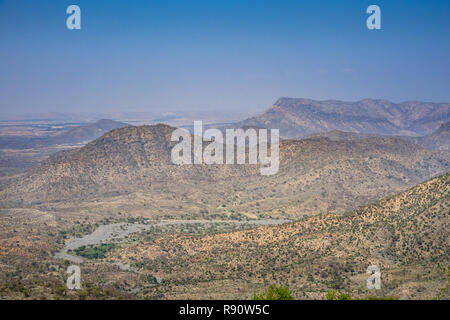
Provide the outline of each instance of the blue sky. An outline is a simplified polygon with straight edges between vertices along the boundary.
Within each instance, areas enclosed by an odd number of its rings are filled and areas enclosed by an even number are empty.
[[[450,1],[435,0],[343,1],[276,1],[216,0],[204,1],[70,0],[35,1],[13,0],[0,0],[0,113],[70,112],[209,111],[251,112],[266,109],[280,96],[322,99],[358,100],[365,98],[385,98],[393,101],[418,100],[442,102],[450,102]],[[381,6],[382,30],[371,31],[366,28],[366,8],[373,3]],[[69,31],[66,27],[66,8],[71,4],[80,5],[82,17],[82,29]]]

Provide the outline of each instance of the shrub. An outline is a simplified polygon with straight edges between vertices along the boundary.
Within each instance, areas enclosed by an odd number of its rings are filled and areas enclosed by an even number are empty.
[[[117,247],[117,245],[112,243],[110,244],[102,244],[98,246],[94,247],[87,247],[83,246],[78,248],[74,250],[77,255],[82,256],[88,259],[100,259],[104,258],[107,252],[112,250]]]
[[[340,294],[338,291],[334,290],[329,290],[326,295],[326,299],[329,300],[351,300],[351,294],[349,293],[341,292]]]
[[[287,285],[285,286],[280,286],[272,285],[265,291],[267,292],[259,293],[255,292],[253,297],[252,300],[293,300],[293,298],[289,289]]]

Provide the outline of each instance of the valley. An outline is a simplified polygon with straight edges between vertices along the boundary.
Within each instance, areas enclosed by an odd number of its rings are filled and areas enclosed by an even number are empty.
[[[295,299],[323,299],[330,288],[350,293],[354,299],[366,299],[372,296],[415,299],[431,299],[448,296],[444,267],[448,266],[449,194],[450,153],[447,148],[448,126],[443,124],[426,136],[418,137],[335,131],[323,132],[300,139],[283,139],[279,146],[279,172],[272,176],[261,176],[259,164],[225,165],[192,164],[176,165],[171,162],[171,151],[175,144],[170,138],[176,128],[165,124],[137,126],[118,126],[86,142],[75,142],[92,134],[91,125],[68,130],[79,133],[67,144],[36,144],[36,155],[27,164],[26,151],[33,155],[33,149],[2,149],[12,163],[23,168],[1,177],[0,189],[0,297],[9,299],[249,299],[272,284],[287,284]],[[374,293],[365,287],[366,267],[379,264],[383,275],[383,289]],[[65,285],[66,269],[72,264],[81,266],[83,290],[68,290]]]
[[[66,313],[105,317],[107,311],[124,318],[138,312],[137,304],[153,317],[156,312],[166,318],[285,318],[311,307],[315,316],[345,314],[355,300],[403,300],[450,300],[450,14],[450,1],[330,1],[79,1],[70,4],[62,1],[0,0],[0,299],[15,315],[19,310],[62,317]],[[403,315],[416,310],[400,301],[393,303]],[[126,300],[131,309],[115,302],[100,303],[92,300]],[[67,308],[75,300],[88,300],[79,308]],[[332,307],[317,308],[316,302],[298,300],[336,300],[318,303]],[[57,302],[34,303],[30,300],[68,300]],[[61,304],[63,313],[53,309]]]

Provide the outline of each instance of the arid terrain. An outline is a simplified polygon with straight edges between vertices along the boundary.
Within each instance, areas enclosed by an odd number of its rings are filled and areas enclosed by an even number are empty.
[[[5,173],[0,181],[0,297],[8,299],[86,299],[127,298],[150,299],[250,299],[255,292],[274,284],[288,284],[295,299],[323,299],[330,288],[349,293],[355,298],[364,299],[370,296],[419,299],[449,298],[447,271],[449,263],[449,250],[450,154],[448,150],[448,104],[430,104],[427,119],[417,120],[416,103],[393,108],[404,115],[387,137],[376,130],[369,132],[322,131],[297,140],[285,139],[280,142],[280,171],[272,176],[260,176],[259,165],[174,165],[171,160],[173,127],[165,124],[138,126],[106,121],[78,126],[31,140],[9,137],[0,151],[2,167],[18,167]],[[72,264],[80,265],[82,272],[82,290],[68,290],[65,284],[67,267]],[[371,265],[381,266],[383,288],[375,292],[366,288],[366,268]],[[406,136],[413,131],[421,137]]]
[[[383,288],[378,295],[429,299],[436,298],[441,288],[445,288],[447,283],[446,273],[438,267],[448,265],[449,250],[450,174],[446,174],[399,194],[360,209],[342,214],[319,215],[283,225],[215,235],[197,236],[171,235],[152,241],[125,247],[107,256],[109,261],[119,261],[137,266],[145,274],[152,275],[164,280],[165,286],[150,288],[144,293],[165,298],[192,299],[205,297],[233,299],[237,297],[250,298],[254,288],[262,289],[272,283],[288,283],[296,298],[323,298],[323,292],[332,287],[349,292],[356,298],[364,298],[372,294],[365,286],[367,265],[379,265],[382,271]],[[228,291],[230,287],[234,288],[233,292]],[[444,293],[449,297],[449,290]]]

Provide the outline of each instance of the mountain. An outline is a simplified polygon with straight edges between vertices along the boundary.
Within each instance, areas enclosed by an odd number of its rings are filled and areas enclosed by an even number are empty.
[[[60,144],[76,144],[93,140],[101,136],[112,129],[120,128],[128,126],[128,124],[106,119],[80,126],[68,128],[68,129],[52,135],[36,137],[22,136],[4,136],[0,137],[0,149],[25,149],[40,148]]]
[[[81,148],[58,153],[39,165],[3,183],[0,192],[0,207],[14,207],[57,204],[82,206],[101,202],[109,205],[107,210],[119,210],[110,204],[116,201],[121,207],[136,211],[143,210],[154,215],[197,216],[208,218],[218,216],[275,217],[292,218],[329,212],[344,212],[403,190],[450,169],[449,152],[427,150],[415,144],[397,138],[377,137],[352,141],[333,141],[323,137],[300,140],[285,140],[280,143],[280,168],[278,174],[271,176],[261,176],[258,165],[173,165],[169,154],[175,143],[170,141],[171,132],[176,128],[160,124],[154,126],[126,127],[113,130]]]
[[[311,134],[336,130],[349,132],[391,135],[421,136],[430,134],[438,128],[440,124],[450,119],[450,103],[430,103],[413,101],[409,102],[395,103],[385,100],[366,99],[356,102],[347,102],[334,100],[320,101],[308,99],[280,98],[271,108],[256,116],[237,123],[237,127],[243,126],[273,128],[280,129],[280,134],[285,138],[301,138]]]
[[[140,265],[144,273],[160,277],[167,285],[148,290],[147,295],[158,294],[161,299],[212,299],[249,299],[255,290],[265,289],[270,284],[288,284],[293,293],[295,299],[324,299],[326,292],[332,288],[351,293],[353,298],[366,298],[374,295],[381,296],[407,297],[415,299],[435,299],[448,282],[446,271],[441,271],[439,266],[449,266],[448,237],[450,202],[450,172],[401,193],[345,214],[318,215],[280,226],[261,227],[256,229],[201,236],[171,235],[152,241],[126,247],[108,256],[109,260]],[[371,265],[377,265],[381,270],[381,290],[367,290],[366,285],[366,269]],[[443,298],[450,297],[448,285]]]

